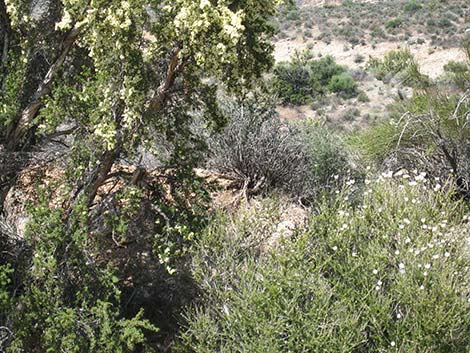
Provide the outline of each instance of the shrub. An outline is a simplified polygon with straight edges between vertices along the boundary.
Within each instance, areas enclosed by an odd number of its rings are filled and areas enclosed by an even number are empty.
[[[382,60],[375,58],[370,58],[366,66],[367,69],[373,72],[377,79],[383,80],[388,76],[400,75],[402,83],[412,87],[427,87],[430,83],[429,78],[420,72],[419,66],[409,49],[401,49],[399,50],[395,50],[388,52]]]
[[[362,103],[370,102],[370,99],[367,94],[363,91],[361,91],[358,95],[357,99],[358,99],[359,102],[364,102]]]
[[[311,217],[306,229],[297,228],[290,237],[279,240],[281,247],[268,251],[259,251],[259,247],[270,235],[255,217],[220,216],[201,238],[193,262],[193,272],[203,291],[202,303],[188,311],[188,324],[174,352],[264,352],[371,352],[466,352],[470,346],[470,337],[467,331],[469,309],[469,255],[465,246],[469,230],[463,204],[454,202],[448,193],[429,191],[419,176],[411,176],[413,183],[408,179],[396,181],[381,177],[373,181],[363,194],[363,200],[354,207],[343,200],[352,195],[342,194],[336,200],[323,203]]]
[[[350,108],[343,113],[342,118],[344,121],[348,121],[349,122],[355,120],[355,118],[359,117],[360,116],[360,112],[359,109],[355,108]]]
[[[295,59],[290,62],[282,62],[277,65],[274,70],[273,86],[280,98],[282,104],[287,105],[287,104],[300,105],[305,104],[311,100],[315,91],[311,84],[309,68],[306,66],[305,59],[297,60]]]
[[[209,166],[235,179],[241,188],[263,191],[270,189],[282,189],[288,191],[295,191],[298,175],[303,173],[305,166],[305,158],[300,141],[296,138],[296,131],[280,120],[271,101],[264,99],[258,93],[244,101],[226,97],[222,99],[223,113],[231,120],[221,134],[213,137],[210,141],[209,145],[212,155],[209,161]]]
[[[222,133],[212,138],[209,145],[212,155],[208,162],[210,167],[233,178],[238,184],[240,188],[245,188],[252,193],[276,190],[292,196],[301,198],[306,201],[310,201],[319,193],[330,190],[339,180],[343,179],[350,167],[348,154],[340,139],[325,128],[311,122],[289,124],[281,122],[275,111],[274,102],[264,100],[259,95],[255,95],[243,101],[235,99],[224,99],[224,114],[230,118],[230,122]],[[337,179],[333,179],[332,175],[338,175]]]
[[[470,66],[465,62],[461,62],[449,61],[444,67],[444,71],[449,75],[451,79],[461,90],[465,90],[470,88]]]
[[[405,168],[422,170],[435,177],[442,179],[452,175],[461,194],[466,197],[470,196],[470,127],[467,122],[470,109],[470,97],[466,94],[459,96],[452,95],[446,96],[440,92],[426,91],[414,95],[410,100],[397,104],[392,112],[392,120],[388,122],[382,122],[360,134],[355,141],[365,155],[380,164],[384,164],[393,169]]]
[[[325,90],[325,86],[329,84],[330,81],[333,76],[338,75],[345,72],[347,70],[342,66],[337,64],[332,56],[328,55],[318,60],[314,60],[310,62],[311,80],[317,91],[324,92]]]
[[[349,98],[353,97],[357,95],[357,85],[355,81],[349,73],[343,73],[338,75],[334,75],[331,79],[328,85],[328,89],[332,92],[337,93],[341,93],[344,97]]]
[[[390,20],[385,23],[385,27],[388,29],[393,29],[397,28],[401,26],[403,22],[403,20],[399,18],[395,18],[395,19]]]
[[[445,17],[441,17],[438,22],[438,25],[442,28],[448,28],[452,26],[452,22],[447,18]]]
[[[282,104],[288,104],[299,105],[309,103],[313,100],[314,96],[326,93],[326,89],[333,76],[344,73],[346,69],[336,63],[333,57],[327,56],[321,58],[317,60],[313,60],[308,52],[297,53],[290,62],[283,62],[277,65],[274,70],[273,86],[280,98]],[[341,77],[344,81],[349,79]]]
[[[410,1],[406,3],[403,7],[403,10],[406,12],[415,12],[421,9],[422,9],[422,4],[418,2],[415,0],[410,0]]]
[[[358,55],[355,55],[354,60],[354,62],[360,64],[358,63],[363,63],[365,59],[366,58],[362,55],[360,54],[356,54]]]
[[[372,38],[384,38],[386,36],[385,33],[381,27],[376,26],[372,28],[371,35]]]

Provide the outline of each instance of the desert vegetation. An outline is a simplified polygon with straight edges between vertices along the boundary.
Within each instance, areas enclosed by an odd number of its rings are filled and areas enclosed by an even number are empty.
[[[383,2],[344,1],[336,3],[257,1],[141,1],[81,2],[0,0],[0,243],[0,352],[78,352],[103,353],[171,352],[186,353],[233,352],[355,352],[469,352],[470,339],[470,35],[458,30],[468,26],[468,5],[465,1],[390,0]],[[408,45],[412,40],[430,41],[443,50],[456,40],[463,56],[443,62],[441,75],[430,75]],[[313,44],[295,52],[287,61],[274,62],[274,43],[294,34]],[[311,40],[332,41],[342,39],[352,65],[342,65],[333,55],[323,55]],[[402,46],[372,57],[354,51],[357,46],[387,41],[401,42]],[[300,118],[288,116],[291,111],[304,112]]]
[[[468,16],[469,4],[465,1],[452,1],[401,0],[397,1],[341,1],[332,3],[327,0],[323,6],[309,5],[298,7],[292,4],[284,6],[278,17],[278,37],[283,38],[294,35],[292,28],[301,28],[300,33],[306,37],[310,37],[313,26],[318,26],[320,31],[315,39],[330,41],[337,37],[343,39],[354,45],[364,45],[368,43],[379,43],[385,41],[396,41],[405,44],[430,41],[433,45],[446,47],[459,40],[458,34],[468,27]]]

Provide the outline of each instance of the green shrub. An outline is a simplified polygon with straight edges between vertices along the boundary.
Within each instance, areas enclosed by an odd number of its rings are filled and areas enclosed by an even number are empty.
[[[387,35],[385,33],[381,27],[376,26],[372,28],[371,35],[372,38],[383,38]]]
[[[423,7],[421,3],[420,3],[415,0],[410,0],[403,6],[403,10],[406,12],[415,12],[419,10]]]
[[[282,62],[277,65],[274,70],[273,86],[280,98],[283,105],[287,104],[300,105],[310,103],[316,95],[326,94],[327,87],[333,76],[343,74],[346,69],[335,62],[334,58],[330,56],[326,56],[316,60],[312,59],[311,54],[305,53],[297,53],[290,62]],[[343,81],[349,79],[342,77]]]
[[[342,74],[332,76],[331,80],[329,81],[328,88],[331,92],[339,93],[348,99],[357,95],[357,85],[355,81],[349,73],[340,73]]]
[[[273,87],[279,96],[282,104],[287,105],[287,104],[300,105],[305,104],[312,100],[315,91],[311,84],[310,73],[308,68],[303,60],[299,61],[293,60],[290,62],[280,62],[274,69]]]
[[[382,60],[375,58],[370,58],[366,65],[366,69],[372,72],[377,79],[383,80],[391,76],[400,75],[403,84],[413,87],[425,87],[429,85],[430,81],[428,77],[420,72],[419,66],[408,48],[405,49],[393,50],[387,53]]]
[[[402,25],[403,21],[401,18],[397,18],[390,20],[385,23],[385,27],[388,29],[394,29],[400,27]]]
[[[411,99],[397,103],[392,109],[392,120],[382,122],[360,133],[353,140],[366,157],[380,165],[384,164],[393,169],[405,168],[422,170],[435,177],[446,178],[452,174],[459,192],[465,197],[470,196],[470,126],[466,123],[470,108],[470,103],[468,95],[443,95],[442,92],[425,91],[415,94]]]
[[[438,24],[441,28],[447,28],[452,27],[452,22],[448,19],[449,18],[443,17],[439,19]]]
[[[82,203],[77,203],[73,210],[72,220],[64,225],[63,218],[64,209],[50,209],[49,203],[51,195],[43,191],[40,204],[29,206],[29,214],[32,218],[28,225],[25,243],[31,252],[31,258],[26,260],[20,291],[12,296],[5,314],[14,334],[7,352],[68,352],[72,353],[87,352],[100,353],[109,352],[124,353],[133,352],[139,346],[152,353],[152,348],[146,344],[146,333],[159,331],[156,327],[143,317],[143,309],[126,319],[120,304],[121,292],[117,286],[119,280],[114,274],[110,264],[104,264],[90,259],[90,252],[96,250],[91,243],[83,244],[84,235],[88,230],[86,224],[88,216]],[[5,283],[0,271],[0,287]]]
[[[309,66],[311,74],[311,82],[315,87],[317,91],[324,93],[325,91],[325,86],[329,84],[330,81],[333,76],[338,75],[345,72],[347,70],[342,66],[337,64],[332,56],[328,55],[318,60],[314,60],[309,63]]]
[[[357,98],[359,102],[364,102],[362,103],[370,102],[370,99],[367,94],[363,91],[362,91],[358,94]]]
[[[359,109],[355,108],[349,108],[349,109],[345,111],[342,115],[342,120],[350,122],[354,120],[361,115]]]
[[[259,217],[220,215],[200,240],[193,261],[193,273],[203,291],[202,303],[187,312],[188,324],[174,352],[271,352],[430,352],[434,353],[465,352],[470,348],[470,337],[467,330],[470,318],[468,253],[466,239],[469,235],[468,221],[463,204],[453,201],[450,193],[429,191],[419,174],[400,181],[390,180],[387,175],[371,182],[362,195],[363,200],[353,207],[346,200],[349,194],[342,194],[334,201],[324,202],[312,216],[306,228],[298,228],[290,235],[276,239],[280,246],[269,251],[263,250],[262,244],[271,243],[270,223],[257,221],[265,218],[263,208],[258,208]]]
[[[451,79],[461,90],[465,90],[470,88],[470,66],[465,62],[461,62],[449,61],[444,67],[444,71],[449,75]]]

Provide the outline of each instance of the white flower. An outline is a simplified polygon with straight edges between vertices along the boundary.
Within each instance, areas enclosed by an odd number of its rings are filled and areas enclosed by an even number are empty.
[[[399,312],[396,316],[397,319],[401,319],[402,317],[402,316]]]
[[[449,252],[445,252],[444,256],[447,257],[451,256],[450,255],[450,253]]]
[[[381,280],[380,279],[377,283],[378,286],[381,286],[383,284]]]
[[[422,274],[426,277],[428,274],[428,272],[426,271]]]
[[[430,269],[431,265],[432,264],[427,263],[427,265],[426,263],[424,267],[427,269]]]
[[[425,286],[424,288],[424,285],[422,285],[418,288],[421,290],[424,290]]]
[[[406,238],[405,243],[407,243],[407,244],[411,242],[411,239],[410,238]]]
[[[338,247],[336,246],[334,246],[332,247],[333,251],[337,251]]]
[[[377,269],[373,269],[373,271],[372,271],[374,275],[378,274],[378,270]]]
[[[381,287],[380,286],[376,286],[375,289],[376,291],[380,290]]]
[[[402,221],[405,223],[409,225],[411,222],[408,218],[406,218]]]
[[[392,347],[395,347],[396,345],[395,341],[391,341],[390,344]]]
[[[396,177],[398,177],[403,175],[404,174],[404,170],[402,169],[400,170],[393,175]]]
[[[397,249],[397,251],[396,249],[394,253],[396,254],[394,255],[399,255],[400,253],[401,252]]]
[[[438,253],[437,255],[436,253],[435,256],[434,254],[432,258],[434,259],[438,259],[439,257]]]
[[[399,227],[399,229],[404,229],[404,225],[402,224],[400,224]]]
[[[404,269],[405,267],[406,266],[402,263],[400,263],[399,266],[400,269]]]
[[[355,184],[355,180],[353,179],[348,180],[346,183],[348,186]]]

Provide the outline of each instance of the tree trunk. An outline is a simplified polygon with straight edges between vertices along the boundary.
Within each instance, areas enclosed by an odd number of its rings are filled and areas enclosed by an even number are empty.
[[[4,0],[0,0],[0,46],[1,44],[0,51],[0,88],[3,93],[5,88],[4,83],[6,72],[6,68],[8,57],[9,46],[10,38],[10,27],[8,15],[6,11],[6,6]]]
[[[31,125],[41,106],[43,98],[50,93],[51,87],[54,79],[64,62],[69,52],[77,38],[80,32],[80,28],[72,28],[67,34],[62,43],[60,51],[54,62],[50,67],[47,73],[34,94],[30,102],[22,112],[20,118],[9,126],[7,130],[6,143],[7,150],[12,151],[20,150],[22,146],[22,139],[32,127]]]

